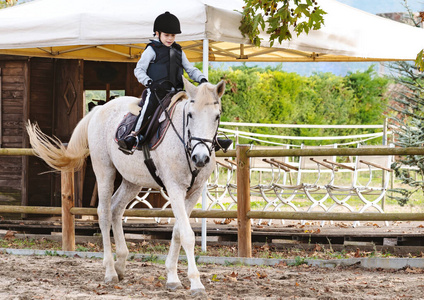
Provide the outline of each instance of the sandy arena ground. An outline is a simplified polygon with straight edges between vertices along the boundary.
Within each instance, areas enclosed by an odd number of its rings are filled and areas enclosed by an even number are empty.
[[[207,299],[424,299],[424,269],[388,270],[366,270],[356,267],[328,269],[303,266],[293,266],[279,265],[271,267],[223,266],[219,265],[200,265],[199,270],[208,295]],[[187,265],[180,265],[180,277],[185,288],[174,292],[168,291],[165,287],[165,268],[163,264],[138,261],[128,261],[126,276],[119,284],[104,284],[103,280],[104,272],[101,259],[86,259],[78,257],[38,256],[22,256],[6,254],[0,254],[0,299],[52,299],[56,300],[75,299],[194,299],[190,296],[189,283],[186,275]]]

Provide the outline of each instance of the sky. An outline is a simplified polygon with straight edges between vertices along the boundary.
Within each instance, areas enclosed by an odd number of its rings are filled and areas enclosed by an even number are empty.
[[[402,12],[406,11],[404,5],[404,0],[339,0],[337,1],[348,5],[368,12],[373,14],[395,12]],[[420,11],[424,10],[424,1],[422,0],[419,1],[415,0],[408,0],[407,2],[409,7],[414,11]]]
[[[364,71],[372,66],[377,73],[387,71],[388,67],[383,64],[372,62],[322,62],[300,63],[288,63],[282,63],[282,70],[289,72],[294,72],[304,76],[309,76],[321,72],[329,72],[341,76],[345,76],[348,72]],[[403,0],[337,0],[340,2],[373,14],[397,12],[407,12]],[[407,2],[410,9],[415,12],[424,11],[424,0],[408,0]],[[268,65],[275,66],[279,65],[279,63],[247,63],[248,66],[255,66],[264,67]],[[221,68],[223,67],[222,63],[211,63],[212,66],[216,68]],[[229,67],[231,65],[226,63],[225,67]],[[324,0],[318,0],[318,4],[321,1],[326,1]],[[238,63],[239,66],[242,63]]]

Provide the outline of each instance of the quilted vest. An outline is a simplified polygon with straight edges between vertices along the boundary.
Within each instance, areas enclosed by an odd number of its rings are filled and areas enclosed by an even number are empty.
[[[152,47],[156,54],[155,60],[148,66],[147,74],[153,81],[157,82],[161,82],[167,80],[171,81],[177,89],[183,89],[183,84],[182,77],[183,73],[182,60],[182,50],[179,44],[175,43],[170,47],[165,46],[160,41],[152,40],[146,47]],[[176,71],[170,71],[171,59],[173,64],[176,64],[173,69]],[[173,58],[170,58],[170,51],[174,51],[174,54]]]

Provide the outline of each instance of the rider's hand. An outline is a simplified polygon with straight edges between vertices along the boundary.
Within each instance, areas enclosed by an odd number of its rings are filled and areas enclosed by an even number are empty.
[[[149,80],[148,84],[147,85],[148,88],[152,91],[156,91],[162,89],[161,84],[157,82]]]

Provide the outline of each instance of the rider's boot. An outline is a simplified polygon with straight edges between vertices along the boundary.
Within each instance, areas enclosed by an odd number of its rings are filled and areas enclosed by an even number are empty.
[[[137,142],[137,136],[132,133],[117,142],[120,150],[126,154],[133,154],[134,150],[135,149],[133,149]]]
[[[136,147],[138,150],[142,150],[142,147],[145,140],[145,136],[144,136],[141,134],[139,134],[137,138],[137,142]]]
[[[120,150],[126,154],[133,154],[136,149],[141,150],[142,150],[142,145],[144,141],[144,136],[140,134],[138,136],[133,133],[131,133],[131,134],[122,139],[118,141],[119,150]]]
[[[218,138],[217,141],[217,143],[214,148],[215,151],[219,151],[221,148],[225,153],[231,145],[233,141],[230,139],[222,139]]]

